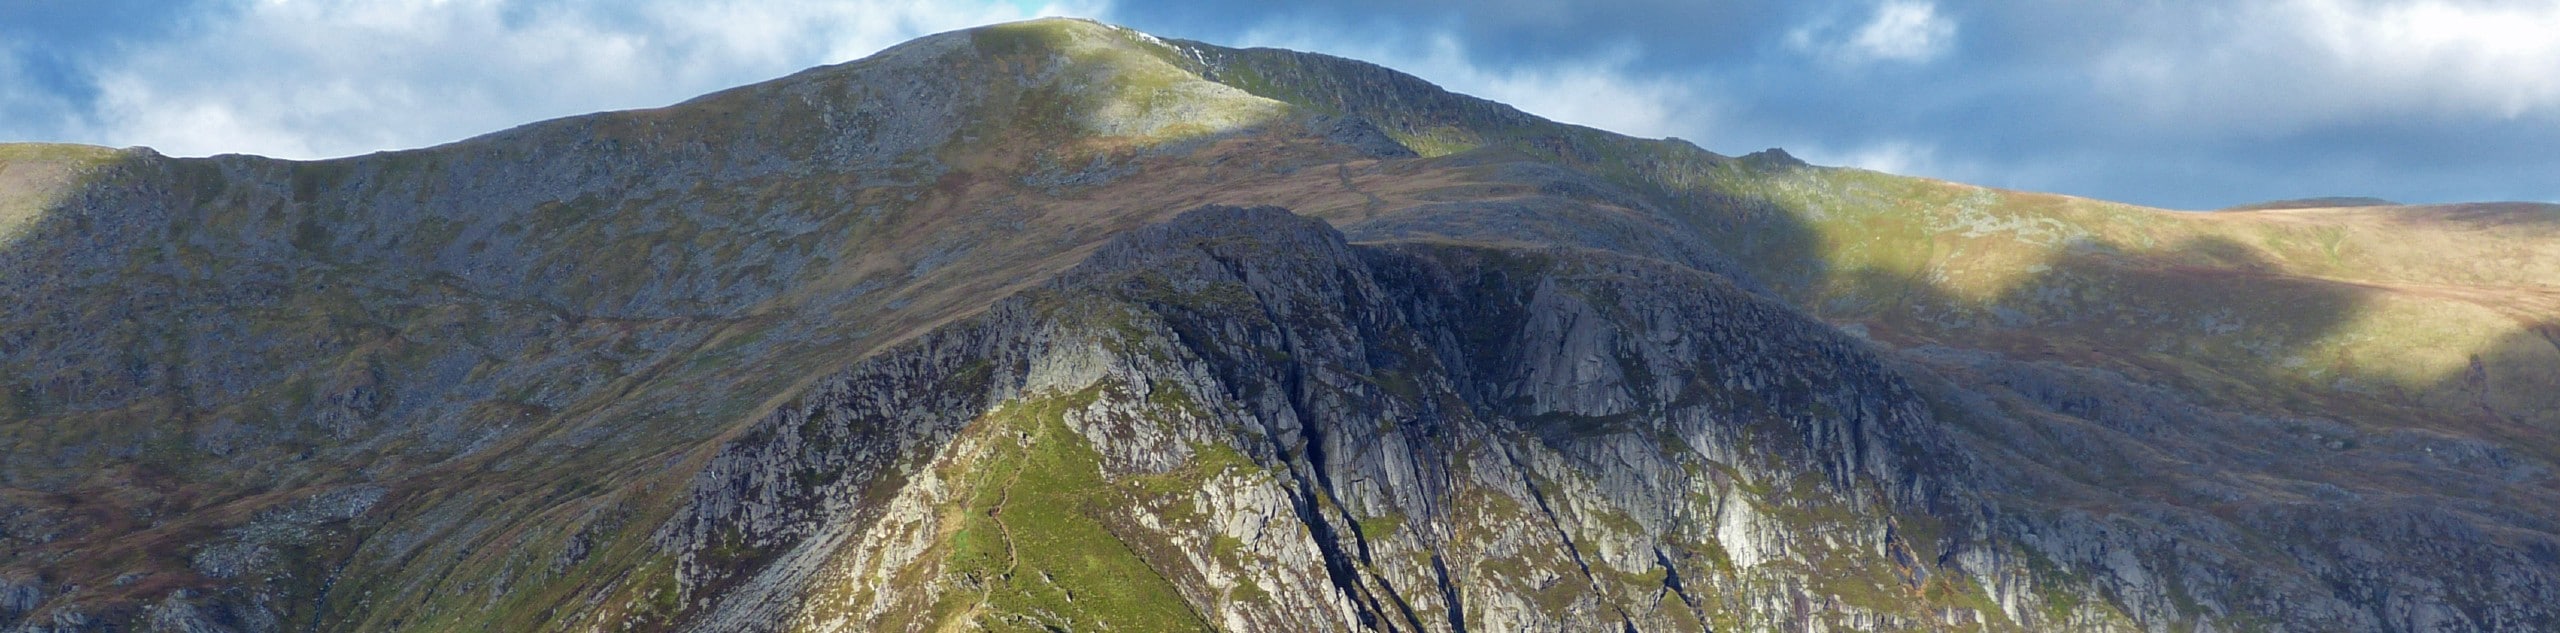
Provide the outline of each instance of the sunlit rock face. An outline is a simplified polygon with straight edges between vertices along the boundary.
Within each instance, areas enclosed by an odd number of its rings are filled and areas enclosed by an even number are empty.
[[[2539,205],[2258,209],[2189,214],[1806,165],[1776,151],[1740,158],[1553,123],[1374,65],[1304,53],[1172,41],[1089,22],[1050,20],[935,35],[862,59],[661,108],[554,120],[439,147],[312,163],[39,145],[0,150],[0,630],[1429,631],[2079,630],[2084,631],[2536,631],[2560,628],[2560,388],[2560,209]]]

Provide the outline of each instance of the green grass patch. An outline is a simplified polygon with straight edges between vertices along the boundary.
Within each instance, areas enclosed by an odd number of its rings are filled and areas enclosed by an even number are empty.
[[[1212,630],[1165,578],[1115,532],[1107,517],[1125,509],[1129,497],[1104,477],[1097,454],[1063,422],[1063,414],[1095,401],[1102,386],[1076,393],[1011,402],[984,420],[996,438],[1029,436],[1017,444],[998,447],[980,470],[981,483],[970,497],[962,528],[950,540],[948,572],[983,593],[974,605],[940,608],[935,629],[959,625],[961,620],[995,631],[1117,630],[1134,631]]]
[[[1405,521],[1401,515],[1389,514],[1373,517],[1364,518],[1357,521],[1359,530],[1363,538],[1367,540],[1381,540],[1389,538],[1396,534],[1403,526]]]

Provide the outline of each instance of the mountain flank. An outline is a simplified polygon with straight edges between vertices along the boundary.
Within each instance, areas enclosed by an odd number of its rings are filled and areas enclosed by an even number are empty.
[[[659,108],[556,119],[430,148],[311,162],[28,144],[0,152],[0,630],[1371,631],[2540,631],[2560,623],[2560,206],[2524,204],[2278,208],[2188,213],[1806,164],[1776,149],[1739,157],[1547,121],[1373,64],[1295,51],[1223,48],[1078,20],[1039,20],[929,36],[856,60]]]
[[[2316,197],[2312,198],[2291,199],[2262,202],[2236,206],[2223,209],[2225,211],[2242,211],[2263,210],[2392,206],[2401,206],[2400,203],[2373,197]]]

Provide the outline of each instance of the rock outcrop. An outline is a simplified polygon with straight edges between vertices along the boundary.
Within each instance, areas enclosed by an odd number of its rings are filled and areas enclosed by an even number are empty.
[[[1353,247],[1326,224],[1272,208],[1209,207],[1121,237],[1055,283],[849,370],[731,441],[701,474],[659,543],[680,555],[687,595],[715,595],[707,626],[724,630],[924,630],[954,618],[1076,629],[1136,626],[1142,612],[1060,603],[1125,582],[1159,584],[1165,610],[1193,627],[1244,629],[1535,630],[1761,628],[1805,620],[1857,628],[1922,628],[1947,618],[1982,620],[1952,597],[1975,585],[1940,556],[1981,545],[1956,456],[1914,392],[1855,343],[1817,322],[1695,270],[1600,252],[1412,244]],[[1942,604],[1814,598],[1796,579],[1811,568],[1860,571],[1835,580],[1876,596],[1943,590]],[[1064,518],[1014,508],[1028,479],[1089,479]],[[1094,577],[1077,557],[1125,557],[1146,579]],[[1092,524],[1098,542],[1037,537],[1074,528],[1032,521]]]

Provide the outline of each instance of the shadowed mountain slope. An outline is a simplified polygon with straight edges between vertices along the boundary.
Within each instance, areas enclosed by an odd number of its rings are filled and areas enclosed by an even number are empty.
[[[2233,211],[2279,210],[2286,209],[2358,207],[2375,206],[2398,206],[2398,203],[2383,199],[2370,197],[2319,197],[2315,198],[2290,199],[2261,202],[2235,206],[2222,210]]]
[[[2386,630],[2544,630],[2560,623],[2560,206],[2509,204],[2175,212],[1803,164],[1775,150],[1739,158],[1547,121],[1366,63],[1290,51],[1221,48],[1068,19],[933,35],[866,58],[660,108],[552,120],[440,147],[313,162],[44,145],[0,145],[0,625],[20,630]]]

